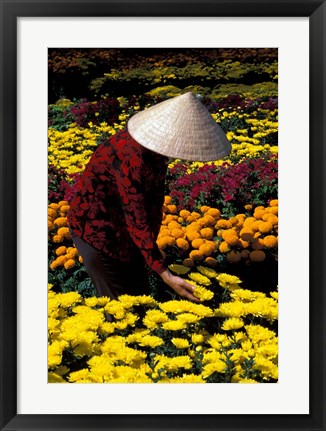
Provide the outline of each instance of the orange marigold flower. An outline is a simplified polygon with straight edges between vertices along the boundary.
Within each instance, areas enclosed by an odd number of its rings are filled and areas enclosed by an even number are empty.
[[[200,211],[203,213],[207,212],[210,208],[209,206],[203,205],[202,207],[201,205]]]
[[[49,217],[54,218],[56,216],[57,212],[57,211],[51,208],[48,208],[48,216],[51,216]]]
[[[278,199],[273,199],[275,200],[271,200],[269,204],[271,207],[276,206],[278,206]]]
[[[268,221],[266,222],[262,222],[259,227],[259,231],[262,233],[268,233],[272,231],[273,229],[273,225]]]
[[[75,266],[75,262],[74,259],[68,259],[64,264],[64,268],[68,270],[69,269],[73,268]]]
[[[238,241],[239,239],[236,232],[232,229],[228,229],[230,230],[226,230],[222,233],[222,237],[229,245],[234,246],[238,244]]]
[[[274,248],[277,247],[278,243],[278,238],[276,236],[272,235],[267,235],[263,240],[264,243],[266,247],[270,248]]]
[[[83,263],[83,259],[82,256],[79,256],[78,259],[79,262],[82,263]]]
[[[206,215],[199,219],[198,218],[198,223],[203,227],[210,226],[214,226],[216,222],[215,218],[207,214]]]
[[[52,237],[52,241],[55,243],[60,243],[64,241],[64,238],[60,235],[55,235]]]
[[[240,261],[241,260],[241,256],[240,252],[232,250],[226,254],[226,259],[227,257],[228,262],[232,263],[236,263]]]
[[[63,200],[59,202],[58,205],[60,207],[64,205],[69,205],[69,202],[65,200]]]
[[[173,229],[172,229],[171,233],[174,238],[184,238],[185,236],[185,234],[183,230],[179,228],[175,228]]]
[[[185,220],[181,217],[178,217],[177,221],[180,223],[183,223],[184,221]]]
[[[254,235],[254,234],[253,230],[249,228],[243,227],[240,232],[240,238],[245,241],[249,241],[253,239]]]
[[[278,224],[278,216],[270,213],[266,213],[263,217],[263,221],[267,221],[271,223],[271,224],[275,226],[276,225]]]
[[[73,258],[77,257],[78,253],[77,249],[74,247],[68,247],[67,249],[67,253],[69,256],[69,257]]]
[[[181,210],[180,213],[179,213],[182,218],[185,219],[191,214],[190,211],[186,210]]]
[[[61,255],[63,256],[59,256],[56,260],[58,266],[62,266],[66,261],[67,259],[66,255]]]
[[[58,229],[57,234],[67,239],[70,239],[71,236],[70,235],[69,228],[67,227],[62,227]]]
[[[204,245],[204,240],[201,238],[198,238],[194,239],[191,243],[192,247],[196,249],[198,249],[203,243]]]
[[[216,230],[217,229],[221,228],[224,229],[228,229],[232,227],[232,223],[228,220],[224,219],[220,219],[220,221],[219,219],[215,225]]]
[[[240,252],[242,258],[245,259],[249,257],[250,253],[250,251],[248,250],[242,250],[241,253]]]
[[[68,222],[66,217],[60,217],[56,219],[55,218],[54,223],[57,227],[61,227],[68,226]]]
[[[219,246],[219,251],[222,253],[226,253],[230,251],[231,250],[228,243],[224,241],[222,241]]]
[[[215,208],[209,208],[207,212],[207,215],[209,215],[215,218],[216,219],[220,217],[221,215],[221,213],[219,209]]]
[[[256,220],[256,218],[254,217],[247,217],[244,221],[244,227],[248,227],[252,225]]]
[[[205,259],[205,263],[209,266],[212,267],[216,267],[218,264],[217,260],[209,256],[210,257],[206,257]]]
[[[255,250],[251,252],[249,256],[250,260],[254,262],[260,262],[264,260],[266,256],[264,252],[265,251],[259,250]]]
[[[55,252],[57,256],[60,256],[66,254],[67,249],[66,246],[61,246],[57,248]]]
[[[249,247],[250,243],[249,241],[246,241],[241,238],[239,238],[239,243],[241,247],[245,249]]]
[[[254,212],[253,216],[257,219],[260,220],[258,219],[262,219],[263,215],[265,214],[265,210],[262,209],[258,210],[256,209]]]
[[[186,226],[186,230],[197,230],[199,233],[199,231],[201,228],[200,223],[199,225],[198,221],[193,221],[193,222]]]
[[[172,197],[166,195],[164,198],[164,204],[166,205],[170,205],[172,202]]]
[[[54,228],[54,224],[49,220],[48,221],[48,230],[52,230]]]
[[[200,213],[193,211],[195,212],[191,212],[190,216],[187,219],[187,221],[191,221],[189,220],[190,218],[192,222],[193,221],[199,220],[197,219],[201,218],[201,214],[198,214]]]
[[[208,239],[212,239],[214,234],[214,232],[212,228],[207,227],[205,228],[204,228],[200,230],[200,234],[202,237],[203,238]]]
[[[252,210],[253,206],[250,204],[248,204],[244,206],[245,210],[249,211]]]
[[[159,248],[164,250],[166,247],[170,246],[174,246],[175,244],[175,238],[174,238],[170,236],[168,236],[164,237],[158,238],[157,243]]]
[[[276,215],[278,214],[278,206],[272,206],[274,207],[270,207],[266,208],[266,212],[269,213]]]
[[[260,231],[258,231],[254,233],[254,238],[258,238],[262,235]]]
[[[189,245],[188,241],[184,240],[186,239],[181,238],[177,238],[176,241],[176,243],[177,247],[183,250],[187,250],[189,249]]]
[[[255,222],[250,225],[250,228],[255,232],[259,230],[259,227],[262,222],[262,220],[256,220]]]
[[[167,226],[170,230],[174,229],[175,228],[179,228],[182,226],[175,220],[173,220],[169,222]]]
[[[204,256],[202,252],[198,250],[192,250],[189,255],[190,259],[195,260],[193,261],[202,260]]]
[[[177,212],[177,206],[172,204],[168,205],[167,204],[168,211],[172,214],[176,214]]]
[[[162,228],[159,233],[158,237],[171,236],[171,232],[170,229],[166,228]]]
[[[190,229],[192,230],[187,230],[186,232],[186,236],[189,240],[189,241],[193,242],[192,241],[198,238],[200,238],[200,233],[194,229]]]
[[[260,238],[254,238],[254,239],[251,243],[253,250],[260,250],[264,248],[265,246],[264,241]]]
[[[231,217],[230,216],[229,221],[232,225],[233,226],[237,226],[239,223],[239,219],[236,217]]]
[[[174,220],[174,218],[172,214],[168,214],[164,219],[164,223],[163,224],[167,225],[168,223]]]
[[[56,203],[53,203],[49,204],[49,207],[55,210],[58,210],[59,209],[59,205]]]
[[[208,256],[212,254],[215,251],[216,247],[215,243],[212,241],[207,241],[207,242],[203,244],[199,247],[199,251],[206,256]]]
[[[58,264],[55,259],[50,265],[50,269],[53,270],[57,268],[58,266]]]
[[[63,205],[60,207],[60,211],[63,213],[67,213],[69,211],[70,207],[69,205]]]

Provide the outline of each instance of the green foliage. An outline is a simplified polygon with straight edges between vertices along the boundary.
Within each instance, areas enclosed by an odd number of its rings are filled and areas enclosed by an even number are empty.
[[[200,85],[209,81],[213,87],[219,84],[216,83],[237,82],[243,80],[250,76],[256,76],[263,75],[272,80],[275,76],[277,68],[277,62],[270,64],[263,63],[259,64],[234,62],[230,60],[217,61],[210,65],[204,63],[194,64],[190,63],[182,67],[174,66],[156,66],[150,65],[121,70],[112,68],[110,72],[104,74],[104,76],[93,79],[89,87],[97,95],[100,91],[104,92],[109,91],[111,86],[116,83],[120,84],[124,82],[128,83],[133,82],[144,88],[148,87],[165,86],[174,86],[176,82],[178,86],[189,86],[190,82],[193,85]]]
[[[49,270],[48,277],[48,283],[53,284],[53,291],[66,293],[67,292],[75,291],[79,293],[84,297],[91,297],[97,295],[96,290],[91,281],[87,273],[85,266],[81,264],[77,263],[73,269],[67,270],[63,268],[61,269],[57,269],[53,271]]]

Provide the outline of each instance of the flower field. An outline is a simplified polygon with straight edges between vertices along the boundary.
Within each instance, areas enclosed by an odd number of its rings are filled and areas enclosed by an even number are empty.
[[[278,158],[277,49],[161,50],[135,53],[131,50],[49,50],[49,72],[50,104],[48,108],[48,247],[49,257],[48,283],[48,353],[49,383],[275,383],[278,379]],[[145,107],[190,90],[197,94],[226,134],[232,145],[232,153],[223,160],[204,163],[176,160],[168,166],[162,221],[157,243],[171,271],[195,286],[195,295],[202,301],[198,304],[180,299],[157,275],[150,273],[150,290],[146,296],[120,296],[118,300],[98,297],[70,237],[67,215],[79,178],[95,148],[118,131],[124,129],[130,116]],[[83,83],[84,95],[78,94]]]

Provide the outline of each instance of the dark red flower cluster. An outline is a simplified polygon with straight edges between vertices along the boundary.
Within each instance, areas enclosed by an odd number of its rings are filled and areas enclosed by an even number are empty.
[[[58,202],[62,200],[67,200],[69,203],[75,193],[77,189],[78,182],[81,176],[81,173],[72,174],[68,174],[62,169],[57,169],[51,164],[48,169],[48,202]]]
[[[208,97],[204,97],[202,101],[210,112],[214,113],[221,109],[225,110],[232,111],[237,108],[245,109],[247,113],[252,111],[256,109],[267,109],[272,111],[278,108],[278,98],[268,97],[260,97],[256,99],[251,99],[241,95],[237,94],[231,94],[226,97],[215,101],[214,101]]]
[[[117,99],[115,98],[106,97],[97,101],[93,103],[86,100],[80,102],[70,107],[70,113],[72,114],[74,122],[81,127],[86,127],[90,121],[94,124],[98,124],[102,122],[106,122],[110,125],[117,121],[120,114],[122,110]]]
[[[226,163],[221,166],[209,165],[205,165],[194,172],[189,174],[184,173],[190,165],[180,163],[171,169],[168,183],[169,193],[179,210],[183,209],[194,210],[198,209],[202,205],[208,205],[216,207],[220,209],[224,215],[231,216],[243,211],[244,205],[249,204],[259,205],[266,204],[269,200],[277,197],[277,187],[278,171],[277,156],[247,159],[237,164],[233,165]]]

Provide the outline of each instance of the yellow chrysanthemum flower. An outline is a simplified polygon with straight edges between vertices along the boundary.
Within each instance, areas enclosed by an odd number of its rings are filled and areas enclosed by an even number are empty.
[[[160,346],[164,344],[164,340],[161,338],[156,336],[150,335],[144,335],[139,342],[139,345],[142,346],[154,348]]]
[[[205,267],[203,266],[197,266],[197,269],[200,273],[209,278],[213,278],[217,276],[218,274],[214,269]]]
[[[181,338],[172,338],[171,340],[172,344],[179,349],[184,349],[190,347],[189,341],[187,339]]]
[[[199,286],[197,285],[193,293],[194,296],[203,301],[207,301],[212,299],[214,297],[214,293],[212,291],[208,290],[201,286]]]
[[[242,319],[238,318],[229,318],[222,323],[224,324],[220,327],[224,330],[235,330],[240,328],[244,326],[244,323]]]
[[[227,368],[226,363],[219,359],[215,362],[206,364],[203,369],[202,373],[202,377],[205,379],[209,378],[210,376],[216,372],[219,373],[225,373],[225,372]]]
[[[243,282],[238,278],[238,277],[224,273],[220,273],[216,278],[219,283],[221,286],[226,288],[233,287],[239,287],[238,285]]]
[[[208,286],[212,284],[212,283],[208,277],[199,272],[192,272],[188,274],[188,277],[196,283],[197,283],[204,286]]]

